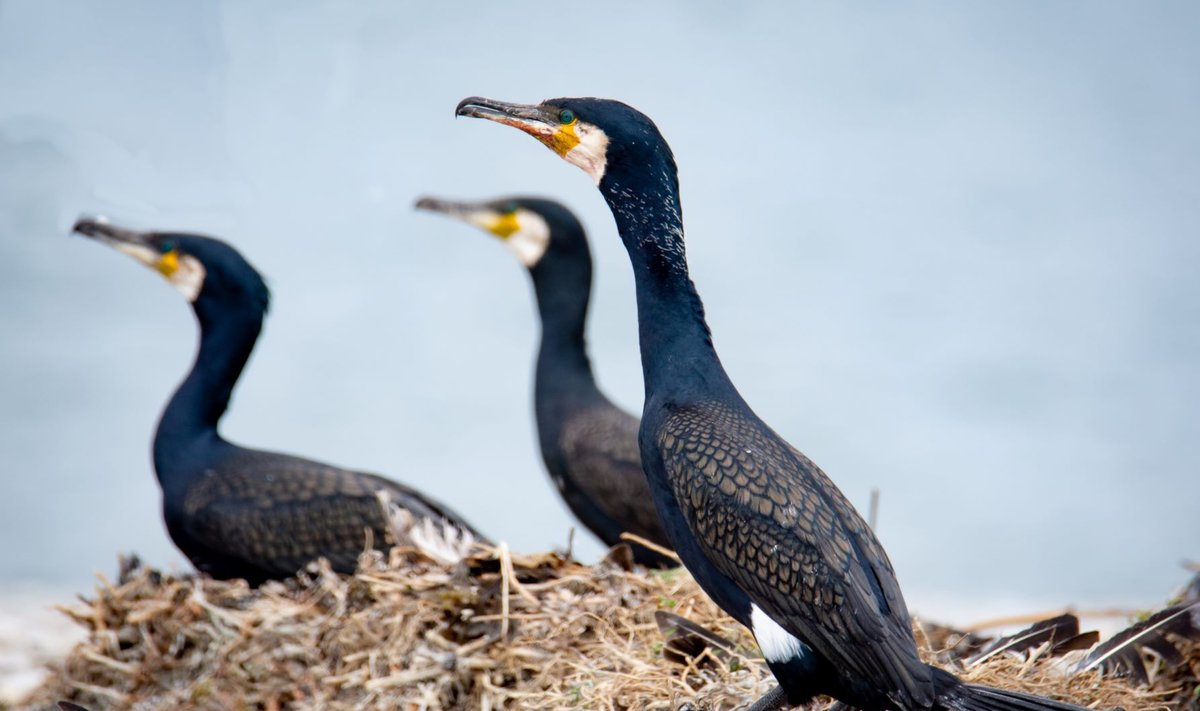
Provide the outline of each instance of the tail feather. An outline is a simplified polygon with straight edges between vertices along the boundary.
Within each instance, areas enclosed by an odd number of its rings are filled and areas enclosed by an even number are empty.
[[[1084,711],[1084,707],[1029,694],[976,685],[963,684],[951,693],[939,698],[939,705],[952,711]]]
[[[938,670],[936,683],[939,687],[937,706],[948,711],[1089,711],[1084,707],[1035,695],[978,685],[964,683],[949,673]]]

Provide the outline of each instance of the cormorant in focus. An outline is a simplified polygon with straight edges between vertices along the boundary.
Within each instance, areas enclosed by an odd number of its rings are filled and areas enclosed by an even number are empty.
[[[822,693],[866,711],[938,709],[961,711],[1025,711],[1080,708],[1038,697],[972,685],[920,661],[903,597],[890,562],[874,534],[829,477],[758,418],[739,395],[716,355],[699,297],[688,273],[676,167],[671,150],[651,120],[626,104],[602,99],[553,99],[537,105],[516,105],[472,96],[459,104],[455,114],[488,119],[526,131],[593,178],[610,207],[634,268],[646,398],[640,432],[641,456],[655,501],[675,549],[703,589],[729,614],[751,629],[780,686],[753,704],[755,711],[802,703]]]
[[[247,449],[225,441],[217,431],[234,386],[259,335],[270,297],[266,285],[251,265],[231,246],[214,238],[182,233],[132,231],[95,219],[80,219],[72,229],[129,255],[161,274],[190,301],[200,326],[200,348],[194,366],[164,410],[153,443],[153,462],[163,496],[163,513],[169,536],[198,569],[218,579],[244,578],[252,585],[290,576],[312,560],[324,556],[338,572],[353,572],[370,528],[376,547],[383,547],[389,528],[378,492],[386,492],[392,519],[406,525],[411,542],[426,550],[453,558],[481,536],[454,511],[407,487],[375,475],[346,470],[284,454]]]
[[[657,514],[638,455],[638,419],[615,406],[598,390],[585,347],[585,327],[591,281],[592,263],[585,231],[571,210],[554,201],[529,197],[515,197],[477,203],[446,201],[427,197],[417,201],[416,208],[447,215],[474,225],[498,237],[512,249],[531,275],[542,326],[541,341],[537,358],[534,401],[540,448],[545,465],[568,507],[583,524],[610,547],[619,543],[621,532],[630,532],[665,547],[671,546]],[[676,560],[642,546],[632,545],[635,562],[652,567],[674,567]]]

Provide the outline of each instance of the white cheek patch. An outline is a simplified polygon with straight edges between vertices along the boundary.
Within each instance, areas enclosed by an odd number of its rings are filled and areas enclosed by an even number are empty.
[[[525,267],[531,268],[540,261],[549,246],[550,238],[550,228],[544,219],[537,213],[519,208],[516,215],[521,229],[502,240],[514,252]]]
[[[606,171],[606,154],[609,140],[604,131],[594,125],[586,124],[581,121],[578,125],[576,132],[580,142],[568,151],[563,157],[569,162],[581,168],[593,178],[595,184],[599,185]]]
[[[765,659],[770,662],[784,662],[798,657],[802,654],[803,646],[800,641],[785,630],[765,613],[757,604],[752,604],[751,621],[751,629],[754,636],[759,645]]]
[[[178,269],[165,279],[190,302],[195,302],[202,288],[206,273],[204,265],[192,255],[181,254]],[[103,240],[111,246],[157,272],[161,253],[145,245],[109,239]]]
[[[515,253],[519,261],[527,268],[532,268],[544,255],[550,243],[550,227],[538,213],[519,208],[515,214],[505,214],[493,209],[479,209],[451,216],[458,217],[497,237],[510,249]],[[506,219],[510,220],[516,231],[506,234],[495,230],[496,224]]]
[[[202,289],[206,274],[206,269],[200,261],[191,255],[184,254],[180,256],[179,267],[171,276],[167,277],[169,283],[182,293],[189,302],[195,302]]]

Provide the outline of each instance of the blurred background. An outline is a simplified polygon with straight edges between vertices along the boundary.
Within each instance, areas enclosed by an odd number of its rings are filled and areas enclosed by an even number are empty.
[[[236,244],[273,287],[272,313],[222,428],[231,441],[384,473],[446,500],[492,536],[526,552],[565,546],[572,523],[541,468],[531,414],[533,352],[539,331],[526,274],[509,252],[482,233],[411,209],[419,194],[481,199],[514,192],[554,196],[577,211],[590,231],[597,265],[589,343],[602,388],[635,413],[642,399],[631,272],[604,202],[587,177],[515,130],[451,117],[457,100],[474,93],[524,103],[567,94],[620,98],[653,116],[678,156],[691,265],[725,366],[763,419],[821,465],[864,511],[872,488],[882,491],[878,527],[914,612],[956,622],[1060,606],[1154,606],[1188,578],[1179,562],[1200,557],[1200,60],[1200,6],[1190,3],[835,4],[684,2],[519,6],[497,3],[0,2],[0,603],[44,605],[90,589],[94,572],[115,573],[117,552],[135,551],[156,567],[188,569],[165,535],[148,447],[160,410],[193,359],[197,328],[186,302],[157,276],[116,252],[67,235],[78,213],[102,213],[125,225],[207,232]],[[594,561],[601,547],[578,530],[575,554]]]

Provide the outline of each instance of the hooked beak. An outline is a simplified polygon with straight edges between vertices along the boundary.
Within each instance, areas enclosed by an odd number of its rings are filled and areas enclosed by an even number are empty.
[[[162,275],[191,302],[195,303],[203,286],[206,270],[203,264],[193,256],[182,253],[171,241],[160,241],[164,234],[159,232],[131,230],[110,224],[106,218],[85,216],[78,219],[71,230],[91,238],[131,257]]]
[[[108,222],[107,218],[85,216],[78,219],[74,225],[72,231],[94,239],[129,256],[169,278],[179,267],[178,253],[162,254],[153,243],[152,238],[155,233],[129,229],[116,226]]]
[[[104,216],[81,216],[72,227],[73,232],[92,238],[112,246],[129,245],[149,247],[149,233],[120,227],[112,224]]]
[[[446,200],[424,195],[415,202],[415,209],[441,214],[465,220],[465,216],[479,207],[465,202]]]
[[[540,105],[527,105],[503,102],[480,97],[467,97],[456,106],[455,115],[486,119],[519,129],[546,143],[553,139],[558,127],[557,117],[551,110]]]
[[[583,169],[599,185],[606,171],[608,138],[600,128],[573,117],[572,112],[545,103],[534,105],[513,104],[480,97],[470,97],[460,102],[456,108],[456,116],[466,116],[486,119],[516,128],[532,136],[569,162]]]
[[[502,239],[506,239],[521,228],[514,214],[504,213],[487,203],[445,200],[426,196],[419,199],[415,205],[416,209],[440,214],[473,225]]]

